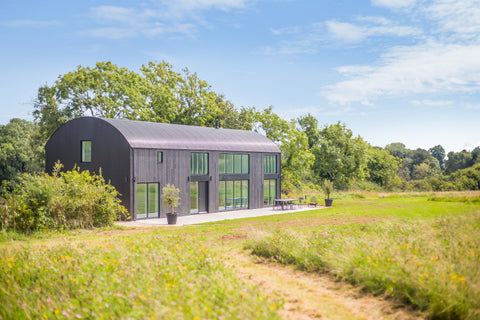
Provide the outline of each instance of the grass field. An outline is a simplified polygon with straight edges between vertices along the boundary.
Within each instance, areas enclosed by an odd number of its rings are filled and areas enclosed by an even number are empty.
[[[233,252],[253,253],[283,264],[290,264],[312,273],[329,274],[391,300],[415,306],[427,317],[435,319],[480,319],[480,193],[471,193],[391,195],[360,194],[361,199],[345,195],[332,208],[247,219],[225,221],[196,226],[134,230],[129,228],[57,234],[39,234],[29,237],[7,234],[0,235],[0,319],[114,318],[160,319],[279,319],[284,301],[238,275],[235,266],[230,264]]]

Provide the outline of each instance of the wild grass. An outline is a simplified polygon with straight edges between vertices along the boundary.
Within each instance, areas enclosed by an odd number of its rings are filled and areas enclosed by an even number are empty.
[[[55,319],[60,318],[101,319],[277,319],[280,302],[271,299],[260,293],[254,286],[246,284],[238,279],[234,272],[226,267],[202,245],[185,235],[163,235],[157,231],[109,238],[104,237],[96,241],[65,241],[47,246],[25,244],[21,247],[2,248],[0,260],[0,319]]]
[[[361,225],[356,224],[320,227],[306,232],[298,231],[277,231],[261,233],[246,245],[254,254],[286,264],[292,264],[302,269],[317,272],[328,272],[343,280],[363,287],[374,294],[383,295],[416,306],[432,319],[480,319],[480,210],[476,210],[424,219],[414,218]]]

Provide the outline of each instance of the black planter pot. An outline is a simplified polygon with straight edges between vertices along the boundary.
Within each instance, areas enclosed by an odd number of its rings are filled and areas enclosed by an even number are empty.
[[[331,207],[333,202],[333,199],[324,199],[325,201],[325,206],[327,207]]]
[[[176,213],[166,213],[167,218],[167,222],[169,225],[173,225],[176,224],[177,220],[177,218],[178,214]]]

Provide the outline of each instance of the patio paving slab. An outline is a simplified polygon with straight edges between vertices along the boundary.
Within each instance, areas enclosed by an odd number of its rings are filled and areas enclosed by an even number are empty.
[[[147,219],[132,221],[123,221],[115,222],[116,225],[128,227],[134,227],[177,226],[190,225],[206,223],[227,220],[247,218],[271,215],[279,215],[289,213],[299,212],[317,209],[322,209],[326,207],[308,208],[308,207],[296,209],[284,210],[274,210],[270,207],[264,208],[243,210],[227,211],[214,213],[194,214],[186,216],[178,216],[176,225],[167,225],[167,218],[161,218]]]

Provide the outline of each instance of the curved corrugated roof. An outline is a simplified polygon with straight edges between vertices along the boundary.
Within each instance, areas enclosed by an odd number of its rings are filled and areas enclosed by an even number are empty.
[[[113,119],[101,118],[119,131],[125,138],[132,148],[163,149],[193,150],[251,152],[280,153],[279,149],[271,140],[260,134],[252,131],[228,129],[218,129],[205,127],[138,121]]]

